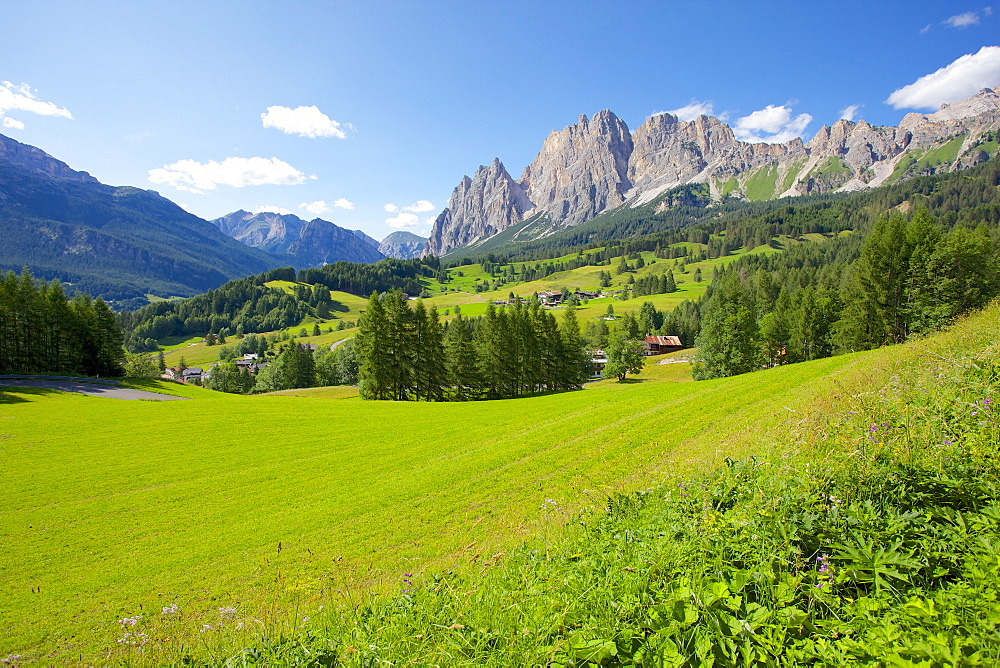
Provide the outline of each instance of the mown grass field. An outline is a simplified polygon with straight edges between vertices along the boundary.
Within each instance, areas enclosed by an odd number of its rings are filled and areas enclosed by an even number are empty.
[[[773,446],[771,431],[826,403],[844,387],[866,382],[872,354],[836,358],[717,381],[690,383],[686,364],[650,365],[637,383],[597,382],[583,391],[496,402],[426,404],[359,401],[342,388],[243,398],[169,383],[162,386],[192,400],[179,402],[130,402],[10,388],[0,395],[0,439],[8,488],[0,516],[0,538],[9,551],[0,568],[0,624],[5,630],[0,652],[53,661],[77,657],[88,663],[113,658],[121,651],[121,619],[141,614],[148,622],[147,656],[165,656],[185,648],[209,654],[250,640],[214,633],[222,610],[233,607],[254,624],[241,631],[251,637],[311,610],[369,592],[397,587],[402,574],[462,567],[508,548],[546,524],[545,499],[554,499],[566,511],[603,502],[608,493],[644,486]],[[184,613],[167,627],[158,622],[160,609],[175,602]]]

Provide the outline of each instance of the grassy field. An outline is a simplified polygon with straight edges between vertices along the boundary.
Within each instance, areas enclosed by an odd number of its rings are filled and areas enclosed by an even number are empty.
[[[555,499],[566,512],[602,502],[608,493],[644,486],[774,446],[772,431],[829,402],[846,387],[867,383],[874,354],[838,357],[724,380],[690,383],[688,364],[650,365],[636,383],[597,382],[582,391],[498,402],[427,404],[359,401],[344,387],[242,398],[169,383],[161,386],[191,400],[178,402],[130,402],[10,388],[0,395],[0,440],[9,490],[0,515],[0,535],[9,552],[0,569],[0,624],[6,630],[0,652],[50,660],[77,657],[90,662],[118,657],[123,618],[142,615],[143,651],[158,657],[184,650],[211,653],[237,646],[319,606],[397,586],[402,575],[458,567],[508,548],[546,524],[545,499]],[[232,607],[248,626],[215,633]],[[167,619],[159,611],[174,603],[184,614]]]

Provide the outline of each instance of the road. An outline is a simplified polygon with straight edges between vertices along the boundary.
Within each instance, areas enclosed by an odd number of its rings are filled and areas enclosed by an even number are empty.
[[[73,392],[93,396],[129,400],[146,400],[161,401],[180,400],[185,398],[126,388],[114,385],[65,380],[35,379],[10,379],[0,378],[0,387],[27,387],[49,389],[68,392]]]

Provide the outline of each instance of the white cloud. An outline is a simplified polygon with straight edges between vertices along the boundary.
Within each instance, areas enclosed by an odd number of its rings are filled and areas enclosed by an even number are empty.
[[[253,213],[255,214],[267,212],[268,213],[273,213],[283,215],[291,215],[293,212],[285,208],[273,205],[263,205],[254,208]]]
[[[963,55],[950,64],[932,73],[919,78],[914,82],[895,91],[884,101],[897,109],[910,108],[936,110],[943,104],[966,98],[983,88],[992,87],[1000,83],[1000,46],[983,46],[978,53]]]
[[[709,101],[700,101],[692,100],[689,104],[682,107],[665,112],[677,116],[680,121],[691,121],[702,115],[713,115],[713,102]]]
[[[335,207],[347,210],[352,210],[355,208],[354,204],[345,198],[339,198],[333,202]]]
[[[66,109],[62,108],[51,102],[40,101],[27,83],[16,85],[8,81],[1,81],[0,86],[0,117],[4,128],[24,129],[24,125],[21,121],[7,117],[8,111],[21,111],[46,116],[62,117],[69,119],[73,118],[72,114]]]
[[[309,203],[304,202],[299,204],[299,207],[312,214],[317,216],[330,211],[330,208],[324,200],[319,200]]]
[[[385,222],[394,228],[404,229],[417,227],[419,223],[419,219],[418,216],[412,213],[400,213],[395,217],[386,219]]]
[[[840,111],[840,119],[852,121],[858,116],[858,111],[864,105],[857,104],[853,104],[855,105],[850,105],[844,108]]]
[[[432,211],[436,208],[434,206],[429,200],[419,200],[411,205],[400,208],[404,211],[416,213],[422,213]]]
[[[812,116],[807,113],[803,113],[793,117],[791,107],[769,105],[763,109],[755,111],[747,116],[739,118],[733,127],[733,131],[736,138],[742,141],[754,143],[783,143],[802,136],[805,129],[812,120]]]
[[[919,34],[923,35],[928,33],[930,32],[932,28],[932,24],[926,24],[919,32]]]
[[[307,178],[302,172],[280,159],[256,157],[249,158],[229,157],[220,163],[213,160],[203,164],[191,159],[186,159],[155,169],[149,170],[149,180],[155,184],[168,184],[180,190],[191,192],[202,192],[206,190],[213,190],[219,185],[226,185],[238,188],[253,185],[293,185],[303,183]]]
[[[394,204],[388,204],[384,205],[384,207],[385,212],[393,213],[399,210],[398,206]]]
[[[323,113],[315,106],[301,106],[294,109],[282,106],[271,106],[261,115],[263,127],[273,127],[287,134],[294,134],[304,137],[312,138],[321,137],[335,137],[343,139],[347,136],[340,128],[341,124],[331,119]]]
[[[973,11],[969,11],[964,13],[952,16],[942,22],[944,24],[956,28],[963,28],[972,25],[978,24],[980,20],[977,12]]]

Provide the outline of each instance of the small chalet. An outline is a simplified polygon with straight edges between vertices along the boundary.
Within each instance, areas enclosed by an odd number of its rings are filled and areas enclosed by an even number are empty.
[[[197,380],[201,380],[202,376],[204,372],[203,368],[199,367],[191,367],[183,369],[183,378],[184,382],[191,382]]]
[[[645,355],[658,355],[677,351],[684,348],[684,347],[678,336],[661,336],[647,335],[644,341]]]
[[[598,293],[578,290],[573,294],[579,299],[595,299],[599,297]]]

